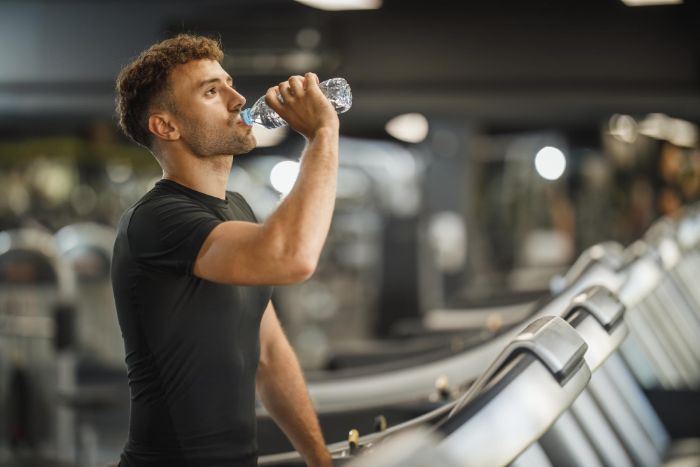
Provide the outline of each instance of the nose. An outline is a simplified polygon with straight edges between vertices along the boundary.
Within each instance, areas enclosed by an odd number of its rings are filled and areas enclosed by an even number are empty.
[[[229,100],[229,106],[234,110],[240,111],[246,103],[245,97],[241,94],[234,88],[228,88],[232,91],[231,96]]]

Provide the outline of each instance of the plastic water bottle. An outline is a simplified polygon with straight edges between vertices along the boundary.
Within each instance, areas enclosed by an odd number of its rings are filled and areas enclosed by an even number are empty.
[[[241,112],[241,117],[248,126],[256,123],[271,129],[286,126],[287,122],[278,115],[274,110],[269,107],[265,101],[265,96],[261,96],[252,107],[245,109]],[[345,79],[341,78],[332,78],[318,84],[322,92],[333,105],[338,113],[343,113],[350,109],[352,105],[352,96],[350,87]]]

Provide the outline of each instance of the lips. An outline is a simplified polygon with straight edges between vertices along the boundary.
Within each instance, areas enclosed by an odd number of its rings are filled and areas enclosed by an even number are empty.
[[[250,128],[251,128],[251,126],[246,124],[244,120],[240,118],[236,119],[232,119],[232,120],[231,124],[233,125],[244,126]]]

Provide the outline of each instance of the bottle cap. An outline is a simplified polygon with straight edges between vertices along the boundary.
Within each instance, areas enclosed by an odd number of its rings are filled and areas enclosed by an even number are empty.
[[[247,108],[242,111],[240,115],[245,124],[251,126],[253,125],[253,121],[251,115],[251,108]]]

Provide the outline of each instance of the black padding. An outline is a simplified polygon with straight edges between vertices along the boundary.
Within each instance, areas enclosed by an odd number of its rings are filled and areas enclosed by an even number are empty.
[[[60,303],[55,308],[54,312],[55,328],[55,349],[61,351],[77,347],[77,317],[75,308],[72,304]]]
[[[48,258],[38,251],[20,250],[9,250],[0,256],[0,283],[15,284],[56,284],[58,281],[54,267]]]

